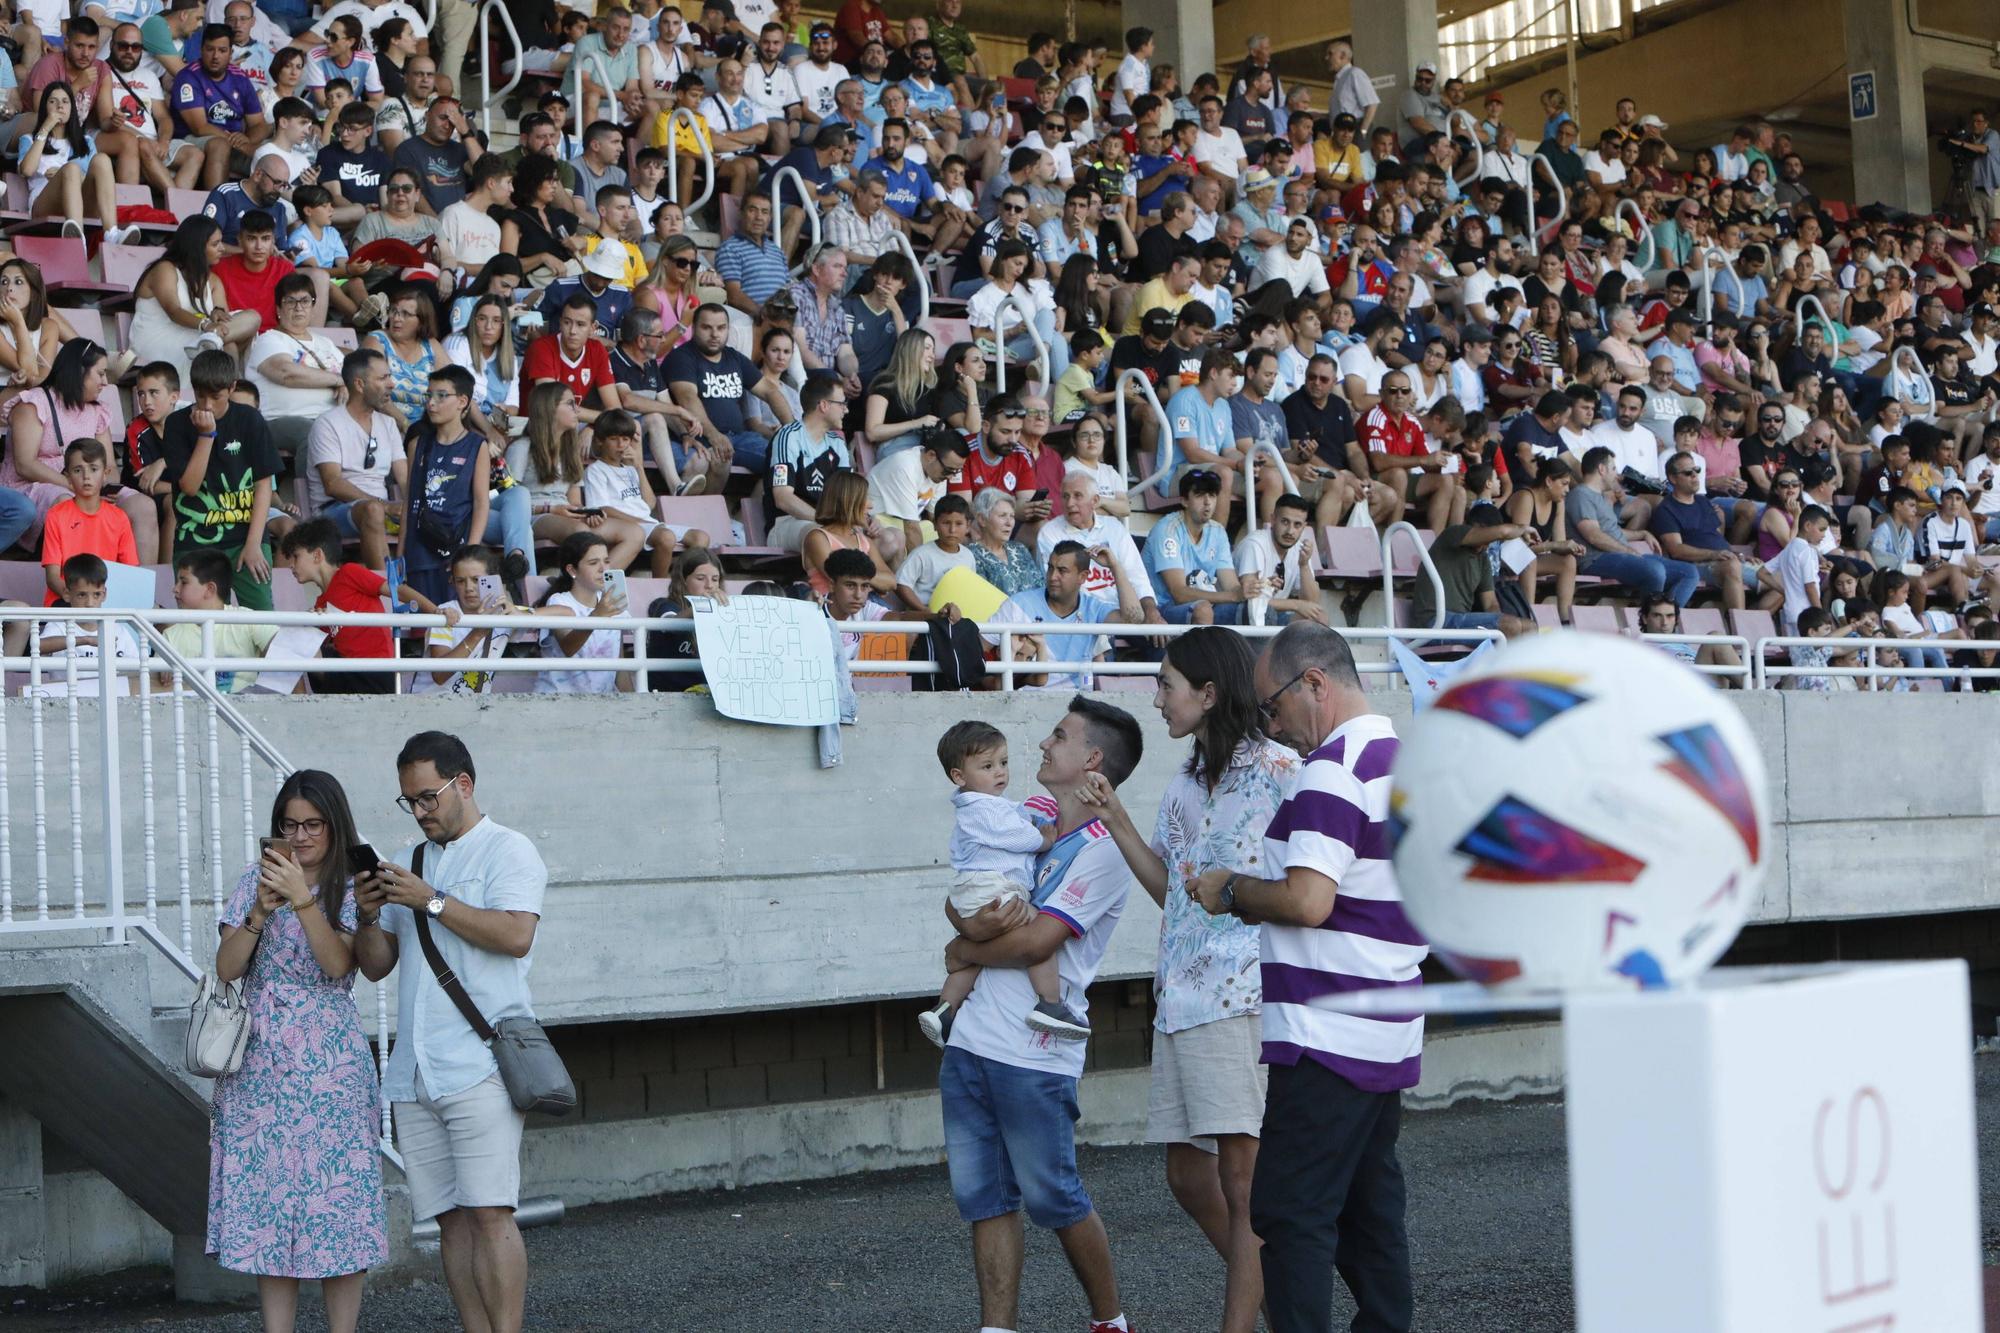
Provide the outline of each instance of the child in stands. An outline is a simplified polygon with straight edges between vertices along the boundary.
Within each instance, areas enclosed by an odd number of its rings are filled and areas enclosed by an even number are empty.
[[[1007,743],[1001,731],[984,722],[966,721],[951,726],[937,744],[938,759],[957,790],[954,795],[955,821],[949,850],[955,880],[948,900],[960,923],[996,902],[1013,897],[1032,902],[1035,854],[1046,850],[1056,841],[1053,821],[1037,824],[1025,808],[1005,799],[1009,771]],[[1087,1040],[1090,1030],[1087,1021],[1062,1002],[1055,956],[1026,969],[1039,1003],[1024,1019],[1029,1027],[1065,1040]],[[936,1006],[918,1017],[925,1038],[943,1047],[957,1006],[973,991],[980,968],[965,968],[948,976]]]
[[[105,562],[135,566],[141,563],[130,521],[116,505],[106,503],[102,493],[108,463],[106,447],[99,440],[86,438],[73,441],[65,448],[63,474],[73,492],[72,498],[53,505],[45,515],[41,556],[48,588],[43,604],[52,605],[69,597],[63,574],[71,558],[85,553],[99,557],[100,568]],[[106,576],[99,570],[99,582]]]
[[[231,609],[229,597],[235,575],[229,558],[219,551],[203,550],[186,553],[175,559],[173,593],[177,608],[192,611],[225,611]],[[220,622],[213,625],[207,644],[213,656],[225,658],[263,657],[277,632],[275,626]],[[170,647],[190,659],[204,654],[203,626],[195,622],[182,622],[165,627],[163,633]],[[215,672],[216,688],[226,693],[242,693],[256,682],[256,672]],[[172,689],[171,673],[155,673],[157,688]]]
[[[297,525],[284,537],[280,556],[300,584],[319,591],[313,611],[383,614],[382,595],[388,585],[383,575],[357,562],[346,562],[339,529],[331,519],[316,518]],[[395,657],[394,635],[388,626],[354,626],[334,629],[322,648],[321,656],[338,659],[387,659]],[[315,694],[387,694],[395,692],[394,671],[364,672],[316,672],[309,677]],[[413,604],[422,615],[443,615],[448,625],[455,626],[460,616],[456,608],[442,610],[411,585],[403,584],[396,589],[397,600]]]
[[[644,529],[653,577],[669,576],[676,544],[673,531],[662,523],[657,512],[657,501],[641,467],[640,430],[636,418],[620,409],[603,412],[594,425],[592,447],[593,461],[586,467],[582,481],[572,488],[570,503],[574,508],[597,509],[631,518]],[[690,530],[688,546],[707,546],[706,534]]]

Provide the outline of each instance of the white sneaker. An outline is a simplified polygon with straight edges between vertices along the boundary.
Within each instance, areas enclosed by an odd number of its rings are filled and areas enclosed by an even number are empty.
[[[62,222],[59,235],[66,237],[73,235],[79,239],[84,239],[85,231],[81,222],[75,219],[67,218]]]
[[[134,227],[111,227],[104,232],[103,245],[124,245],[136,228]]]
[[[226,345],[219,335],[212,331],[201,334],[194,344],[188,345],[185,349],[190,358],[195,356],[206,350],[224,350]]]

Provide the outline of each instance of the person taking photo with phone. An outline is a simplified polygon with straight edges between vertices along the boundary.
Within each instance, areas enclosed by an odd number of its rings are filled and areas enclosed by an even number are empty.
[[[350,857],[361,844],[341,785],[325,771],[300,770],[287,777],[273,804],[270,833],[259,861],[245,869],[218,923],[217,980],[242,981],[252,1025],[240,1068],[215,1080],[206,1251],[228,1270],[256,1274],[264,1333],[293,1333],[301,1279],[321,1281],[330,1333],[355,1333],[366,1271],[388,1255],[375,1066],[352,991],[357,968],[372,981],[386,975],[395,957],[363,959],[354,942],[361,915],[350,877]]]
[[[391,1101],[415,1223],[437,1218],[445,1282],[464,1328],[489,1333],[521,1333],[528,1263],[514,1216],[520,1189],[520,1148],[525,1119],[502,1082],[498,1062],[439,978],[450,975],[489,1026],[534,1015],[527,982],[547,880],[546,867],[529,838],[484,816],[476,802],[474,762],[460,738],[431,730],[408,738],[397,758],[399,806],[414,817],[422,836],[404,865],[386,861],[356,882],[359,921],[353,949],[370,978],[386,976],[406,951],[412,955],[398,977],[398,1022],[384,1089]]]

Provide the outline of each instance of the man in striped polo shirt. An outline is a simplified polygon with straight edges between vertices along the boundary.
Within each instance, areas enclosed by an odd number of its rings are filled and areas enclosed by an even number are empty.
[[[1345,639],[1327,626],[1295,621],[1274,638],[1255,669],[1260,708],[1271,736],[1307,756],[1296,790],[1278,809],[1266,833],[1266,860],[1285,867],[1285,879],[1264,880],[1220,870],[1202,875],[1190,888],[1208,910],[1262,922],[1263,1061],[1271,1070],[1251,1202],[1252,1226],[1261,1241],[1267,1312],[1272,1333],[1326,1332],[1332,1325],[1332,1271],[1337,1268],[1358,1304],[1354,1333],[1406,1333],[1413,1325],[1413,1297],[1404,1220],[1405,1188],[1396,1154],[1402,1091],[1418,1083],[1423,1020],[1348,1016],[1323,1006],[1323,996],[1378,987],[1416,987],[1427,947],[1403,913],[1386,838],[1391,768],[1399,743],[1389,719],[1371,710]]]

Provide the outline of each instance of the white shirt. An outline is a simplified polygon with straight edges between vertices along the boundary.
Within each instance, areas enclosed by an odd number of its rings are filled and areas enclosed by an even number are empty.
[[[1234,552],[1235,569],[1239,575],[1256,575],[1276,585],[1270,589],[1269,596],[1281,599],[1299,598],[1305,580],[1304,541],[1297,542],[1280,557],[1270,530],[1266,527],[1247,534],[1236,546]]]
[[[1619,471],[1629,467],[1644,476],[1656,479],[1664,479],[1661,442],[1655,433],[1641,426],[1635,426],[1629,430],[1621,430],[1616,420],[1598,422],[1588,434],[1592,444],[1610,448]]]
[[[303,172],[314,165],[317,159],[317,150],[305,147],[285,148],[273,142],[267,142],[257,149],[252,160],[252,169],[265,158],[276,156],[284,159],[290,169],[291,178],[295,179]]]
[[[792,74],[805,108],[822,117],[832,116],[836,113],[835,88],[839,83],[851,77],[844,65],[831,61],[822,69],[808,59],[793,67]]]
[[[1132,114],[1131,103],[1150,90],[1150,63],[1128,52],[1121,60],[1116,73],[1110,111],[1111,116],[1128,116]]]
[[[402,965],[397,969],[398,1025],[382,1090],[392,1102],[415,1100],[415,1077],[421,1073],[426,1095],[441,1099],[462,1093],[498,1072],[491,1050],[478,1038],[424,961],[412,909],[389,903],[381,910],[380,927],[397,941]],[[548,872],[532,841],[484,816],[472,829],[448,845],[426,844],[422,878],[447,898],[487,910],[542,914]],[[491,1026],[505,1019],[534,1017],[528,983],[534,950],[520,959],[474,946],[450,929],[432,921],[430,933],[441,956]],[[397,860],[407,865],[416,858],[408,852]]]
[[[986,873],[1002,875],[1026,892],[1034,881],[1034,862],[1044,836],[1022,805],[997,795],[960,789],[953,794],[954,826],[948,846],[949,861],[956,874]]]
[[[1082,472],[1092,477],[1096,484],[1099,501],[1127,493],[1121,474],[1107,463],[1100,462],[1093,465],[1072,457],[1065,462],[1065,473]]]
[[[429,30],[421,12],[400,0],[391,0],[373,7],[356,0],[342,0],[314,21],[313,30],[323,34],[327,32],[327,25],[343,15],[354,15],[360,22],[371,40],[377,28],[391,17],[401,17],[409,22],[413,35],[420,39],[429,38]],[[215,8],[216,0],[211,0],[211,11]]]
[[[1271,245],[1265,249],[1256,266],[1252,288],[1281,278],[1289,284],[1295,297],[1329,292],[1329,285],[1320,256],[1310,248],[1296,258],[1291,257],[1284,245]]]
[[[975,293],[967,303],[967,319],[970,327],[977,329],[990,329],[1003,338],[1023,323],[1022,306],[1034,307],[1026,284],[1017,284],[1015,289],[1023,298],[1020,302],[1011,301],[998,284],[989,282]]]
[[[1338,368],[1343,380],[1349,376],[1361,378],[1365,393],[1378,394],[1382,379],[1388,373],[1389,367],[1371,352],[1366,342],[1362,342],[1346,349],[1339,355]]]
[[[1463,293],[1463,299],[1468,309],[1487,306],[1491,295],[1497,288],[1510,288],[1517,293],[1525,294],[1520,280],[1510,275],[1495,275],[1482,266],[1467,279]]]
[[[1820,555],[1816,548],[1801,537],[1795,536],[1779,554],[1767,565],[1779,575],[1783,591],[1783,632],[1797,635],[1798,616],[1811,605],[1807,595],[1807,587],[1817,587],[1820,573]]]
[[[1223,125],[1214,135],[1199,131],[1194,147],[1194,158],[1198,165],[1213,166],[1233,174],[1241,173],[1247,157],[1244,146],[1236,130]]]
[[[1056,543],[1067,540],[1076,541],[1088,551],[1100,545],[1108,548],[1135,597],[1143,599],[1152,596],[1151,582],[1137,545],[1123,521],[1101,513],[1088,531],[1077,530],[1061,512],[1044,522],[1037,539],[1037,556],[1045,568]],[[1085,575],[1082,593],[1117,602],[1116,580],[1112,571],[1092,561]]]
[[[439,693],[465,697],[489,693],[494,673],[467,669],[457,671],[442,683],[435,681],[431,670],[413,671],[410,692],[414,694]],[[476,631],[462,624],[454,626],[436,626],[429,630],[426,639],[427,655],[430,648],[449,650],[457,647]],[[482,647],[466,657],[453,660],[470,666],[485,658],[497,658],[504,655],[511,631],[492,630]],[[455,598],[442,605],[439,610],[465,610]]]
[[[914,447],[906,447],[890,457],[880,460],[867,476],[873,509],[881,520],[915,521],[948,491],[949,478],[931,482],[923,472],[922,461],[925,450]]]
[[[253,341],[246,357],[248,379],[259,389],[262,416],[270,417],[317,418],[335,408],[335,388],[305,388],[283,385],[267,376],[263,365],[274,358],[339,375],[344,356],[326,337],[310,333],[302,340],[277,328],[262,333]]]
[[[1452,393],[1459,401],[1462,408],[1468,412],[1484,410],[1487,402],[1486,392],[1481,373],[1462,358],[1457,358],[1448,363]]]
[[[1597,151],[1593,150],[1584,154],[1583,163],[1586,173],[1594,173],[1600,177],[1605,186],[1614,186],[1624,181],[1627,173],[1622,160],[1617,158],[1607,161]]]
[[[115,116],[118,125],[142,139],[157,139],[159,131],[153,112],[155,104],[164,104],[167,99],[163,81],[155,70],[143,64],[129,72],[112,71],[108,86],[114,100]]]
[[[469,270],[483,265],[499,253],[501,242],[501,224],[464,199],[448,206],[439,217],[439,239],[456,259]]]
[[[338,463],[343,480],[364,495],[386,500],[391,464],[405,459],[402,443],[402,429],[388,413],[372,412],[370,424],[364,427],[344,407],[325,412],[314,424],[307,439],[307,478],[308,512],[317,515],[331,502],[318,471],[322,463]],[[374,457],[372,467],[366,465],[372,442]]]
[[[2000,514],[2000,466],[1983,453],[1975,456],[1966,464],[1965,479],[1969,486],[1982,486],[1986,488],[1973,510],[1982,515]]]
[[[576,693],[611,693],[616,691],[616,671],[552,670],[538,673],[534,692],[538,694]],[[546,659],[605,660],[618,657],[623,635],[619,630],[592,630],[582,646],[573,653],[565,654],[556,638],[557,630],[546,630],[540,638],[540,656]],[[573,623],[563,623],[563,633],[574,633],[587,624],[593,608],[584,606],[571,592],[550,594],[545,606],[568,608],[576,619]]]
[[[927,608],[937,584],[952,568],[974,568],[975,561],[970,548],[962,544],[956,552],[946,552],[935,542],[928,542],[908,553],[895,572],[898,583],[909,587]]]
[[[781,62],[773,71],[766,72],[759,60],[753,58],[745,63],[743,89],[745,94],[763,110],[767,119],[783,119],[786,107],[803,102],[802,93],[792,70]]]
[[[2000,366],[2000,338],[1991,337],[1983,339],[1968,330],[1961,334],[1961,339],[1971,350],[1971,355],[1965,359],[1964,370],[1973,378],[1984,379],[1993,375]]]

